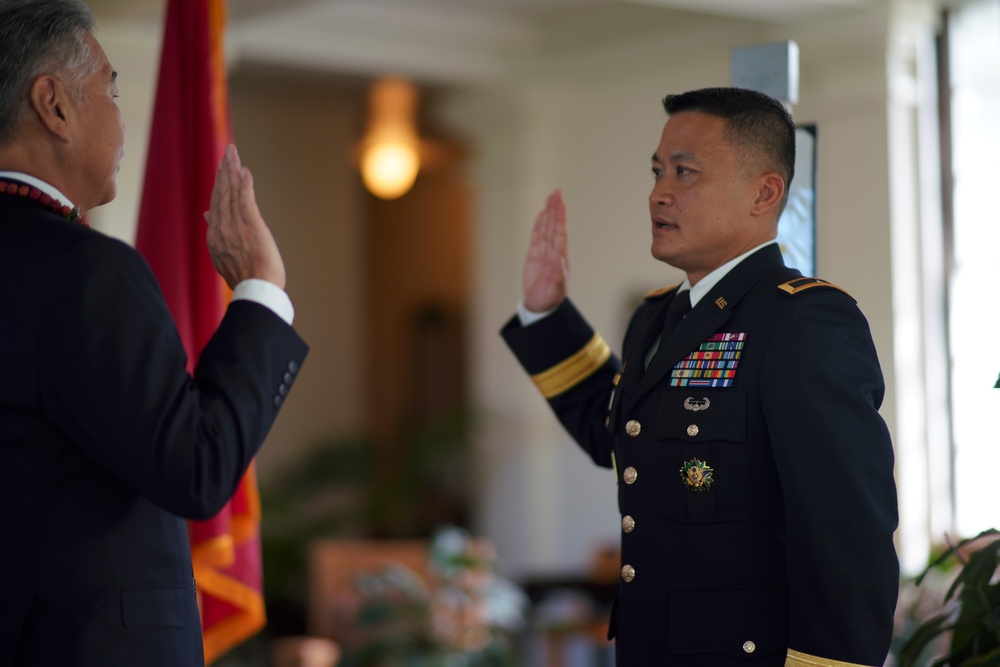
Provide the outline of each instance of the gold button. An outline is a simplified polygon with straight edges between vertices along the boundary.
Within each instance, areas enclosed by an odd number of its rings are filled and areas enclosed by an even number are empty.
[[[628,435],[632,437],[635,437],[639,435],[641,431],[641,425],[638,421],[634,420],[629,420],[626,424],[625,430]]]
[[[696,424],[692,424],[687,427],[687,434],[692,437],[697,436],[699,432],[699,428]]]
[[[630,533],[634,530],[636,523],[633,517],[629,515],[625,515],[622,520],[622,528],[625,533]]]
[[[626,565],[622,567],[621,573],[622,577],[626,583],[632,582],[635,577],[636,573],[634,568],[630,565],[626,564]]]
[[[754,641],[746,641],[743,645],[743,649],[745,653],[750,654],[754,652],[756,648]]]
[[[637,470],[633,467],[629,466],[624,470],[623,475],[624,480],[627,485],[631,485],[636,481],[637,477]]]

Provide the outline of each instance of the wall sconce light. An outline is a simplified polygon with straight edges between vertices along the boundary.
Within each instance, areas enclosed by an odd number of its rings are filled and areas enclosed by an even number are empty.
[[[371,87],[369,102],[369,120],[366,133],[361,143],[360,170],[365,187],[377,197],[388,200],[396,199],[410,190],[416,178],[420,165],[420,140],[417,134],[415,119],[417,100],[417,89],[406,79],[391,77],[377,80]]]

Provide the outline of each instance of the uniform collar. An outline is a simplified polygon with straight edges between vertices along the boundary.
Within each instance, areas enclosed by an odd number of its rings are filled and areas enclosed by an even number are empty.
[[[765,247],[776,243],[776,238],[755,247],[743,254],[733,259],[711,272],[699,281],[696,285],[692,286],[687,277],[678,288],[678,292],[689,289],[692,308],[706,295],[733,269],[745,259],[759,250]]]

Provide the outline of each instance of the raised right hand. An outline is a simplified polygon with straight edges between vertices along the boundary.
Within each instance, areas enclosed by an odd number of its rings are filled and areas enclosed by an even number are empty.
[[[561,190],[557,190],[549,195],[545,207],[538,215],[535,222],[523,273],[524,305],[528,310],[535,312],[544,312],[556,307],[567,297],[569,272],[566,204],[563,199]]]
[[[242,166],[235,146],[229,144],[220,163],[211,198],[210,209],[205,216],[208,223],[207,244],[214,266],[230,287],[234,288],[239,282],[251,278],[266,280],[284,289],[286,280],[285,269],[278,247],[257,206],[252,176],[249,170]]]

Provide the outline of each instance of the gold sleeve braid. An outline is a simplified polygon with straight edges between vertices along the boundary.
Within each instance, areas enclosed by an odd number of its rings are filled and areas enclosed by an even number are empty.
[[[600,335],[595,333],[589,342],[577,352],[561,362],[546,370],[531,376],[532,380],[545,398],[552,398],[572,388],[597,371],[611,357],[611,351],[609,347]]]
[[[819,657],[796,651],[788,648],[785,666],[788,667],[865,667],[856,663],[852,663]]]

